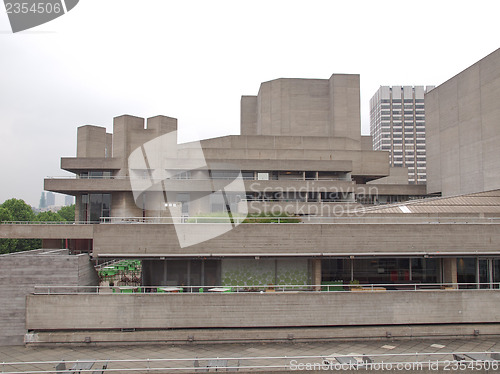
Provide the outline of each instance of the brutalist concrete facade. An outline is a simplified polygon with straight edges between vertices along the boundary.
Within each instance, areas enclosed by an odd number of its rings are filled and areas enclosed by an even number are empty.
[[[427,134],[426,132],[427,152],[427,189],[429,193],[441,192],[443,196],[447,196],[492,190],[500,188],[500,48],[426,94],[425,99]]]
[[[126,115],[115,118],[113,134],[106,134],[104,127],[84,126],[79,128],[77,158],[62,158],[61,167],[76,174],[76,178],[45,179],[45,189],[76,196],[77,224],[64,226],[52,225],[19,228],[14,225],[0,225],[0,237],[38,237],[48,239],[66,238],[91,241],[91,255],[96,258],[138,257],[143,263],[142,289],[155,291],[157,286],[177,286],[186,292],[175,294],[114,294],[107,288],[107,294],[35,295],[28,298],[27,325],[34,342],[78,342],[81,336],[97,342],[129,340],[134,335],[141,341],[169,341],[170,329],[251,328],[339,327],[353,325],[380,328],[390,324],[403,335],[409,326],[431,325],[445,335],[463,330],[465,325],[488,323],[491,332],[496,316],[493,309],[478,306],[497,299],[495,287],[500,279],[499,227],[494,215],[486,217],[479,211],[464,218],[454,213],[411,214],[412,210],[403,204],[398,215],[371,214],[359,208],[379,204],[383,196],[387,202],[425,196],[424,186],[404,184],[404,176],[391,174],[387,153],[370,149],[371,139],[360,135],[359,108],[359,76],[334,75],[328,80],[281,79],[264,83],[257,96],[242,98],[242,134],[183,144],[169,143],[168,158],[177,161],[169,166],[176,178],[167,178],[149,188],[151,202],[134,193],[133,181],[150,178],[154,170],[149,163],[131,165],[130,157],[135,151],[147,155],[149,142],[175,132],[177,119],[161,116],[146,119]],[[235,169],[242,174],[244,197],[235,204],[246,203],[256,211],[293,203],[296,207],[287,212],[295,216],[292,222],[243,223],[224,233],[183,246],[175,224],[182,223],[184,235],[196,238],[201,227],[206,232],[217,232],[222,224],[209,221],[189,221],[201,215],[227,211],[233,202],[192,203],[192,199],[223,189],[234,176]],[[204,289],[217,285],[242,289],[255,285],[273,290],[279,283],[300,285],[302,290],[293,292],[251,292],[220,294],[192,293],[194,285]],[[321,212],[301,214],[302,206],[341,206],[341,215]],[[376,293],[367,288],[349,292],[356,281],[363,283],[390,283],[390,288]],[[489,290],[457,290],[459,282],[483,283]],[[86,304],[94,315],[76,319],[74,305]],[[187,167],[202,149],[206,167]],[[336,281],[339,292],[323,293],[321,283]],[[409,291],[407,285],[415,283],[427,287],[436,282],[432,290]],[[154,207],[176,203],[174,213],[164,214]],[[162,200],[165,190],[177,193],[172,201]]]

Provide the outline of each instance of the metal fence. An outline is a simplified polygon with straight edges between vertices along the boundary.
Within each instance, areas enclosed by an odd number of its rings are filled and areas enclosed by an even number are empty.
[[[325,292],[331,293],[342,292],[397,292],[408,291],[413,292],[436,291],[452,291],[456,290],[467,291],[500,291],[500,282],[490,283],[405,283],[399,284],[395,283],[385,284],[345,284],[293,285],[288,284],[282,285],[230,285],[208,286],[204,285],[194,286],[176,285],[170,286],[166,285],[146,286],[81,286],[59,285],[35,285],[33,294],[44,295],[71,294],[108,294],[112,293],[121,294],[156,294],[160,293],[171,294],[215,294],[254,293],[274,293]]]
[[[266,224],[270,223],[291,224],[500,224],[500,218],[491,217],[410,217],[401,215],[397,217],[391,216],[365,216],[366,212],[357,212],[353,211],[346,216],[333,216],[329,217],[311,216],[285,216],[281,217],[265,216],[260,217],[242,216],[235,215],[222,217],[204,216],[149,217],[100,217],[100,221],[2,221],[0,224],[19,225],[78,225],[97,224],[101,223],[106,224],[210,224],[218,223],[247,224]]]
[[[360,370],[387,371],[421,371],[425,369],[432,371],[436,370],[471,372],[483,370],[487,371],[497,371],[500,367],[500,352],[483,351],[479,352],[435,352],[380,354],[364,353],[336,354],[304,356],[206,357],[199,357],[172,359],[159,359],[99,360],[91,359],[60,361],[6,362],[0,363],[0,373],[7,374],[30,374],[66,372],[93,373],[110,373],[133,372],[138,373],[179,372],[184,373],[188,372],[227,371],[295,371],[299,370],[338,371]]]

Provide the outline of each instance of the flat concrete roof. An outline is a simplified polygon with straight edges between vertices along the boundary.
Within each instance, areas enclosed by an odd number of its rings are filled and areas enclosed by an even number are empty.
[[[484,192],[446,197],[438,197],[415,200],[399,203],[359,209],[358,212],[384,214],[438,214],[442,213],[459,214],[484,214],[500,216],[500,190],[493,190]]]

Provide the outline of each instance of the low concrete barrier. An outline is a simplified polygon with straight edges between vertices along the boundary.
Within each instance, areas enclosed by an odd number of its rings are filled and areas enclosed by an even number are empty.
[[[332,292],[262,293],[184,294],[112,294],[28,295],[27,301],[26,326],[28,330],[41,331],[59,331],[139,329],[228,328],[305,327],[338,326],[357,326],[494,323],[500,322],[500,312],[497,307],[500,302],[500,292],[496,290],[438,290],[432,291],[362,292]]]

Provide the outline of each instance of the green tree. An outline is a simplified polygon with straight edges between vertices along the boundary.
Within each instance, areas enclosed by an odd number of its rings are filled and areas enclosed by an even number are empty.
[[[24,200],[12,198],[13,199],[6,200],[1,206],[9,211],[12,216],[13,221],[35,221],[35,215],[30,205],[24,202]]]
[[[15,250],[17,246],[17,240],[15,239],[0,239],[0,254],[4,254],[9,253],[13,250]],[[9,210],[0,206],[0,223],[3,222],[8,221],[12,221],[12,216]]]
[[[36,217],[36,220],[42,222],[58,222],[65,221],[65,220],[62,216],[57,213],[50,211],[40,212]]]
[[[12,215],[9,210],[5,208],[0,205],[0,222],[8,221],[12,221],[13,220]]]
[[[0,207],[2,209],[0,214],[8,218],[9,221],[35,221],[35,215],[30,205],[26,204],[24,200],[12,198],[13,199],[6,200]],[[0,242],[0,250],[3,253],[7,253],[24,251],[41,248],[41,239],[2,239]],[[9,213],[5,213],[6,210]]]
[[[75,205],[73,204],[74,205],[65,206],[61,208],[58,212],[59,215],[65,220],[69,222],[74,222],[75,220]]]

